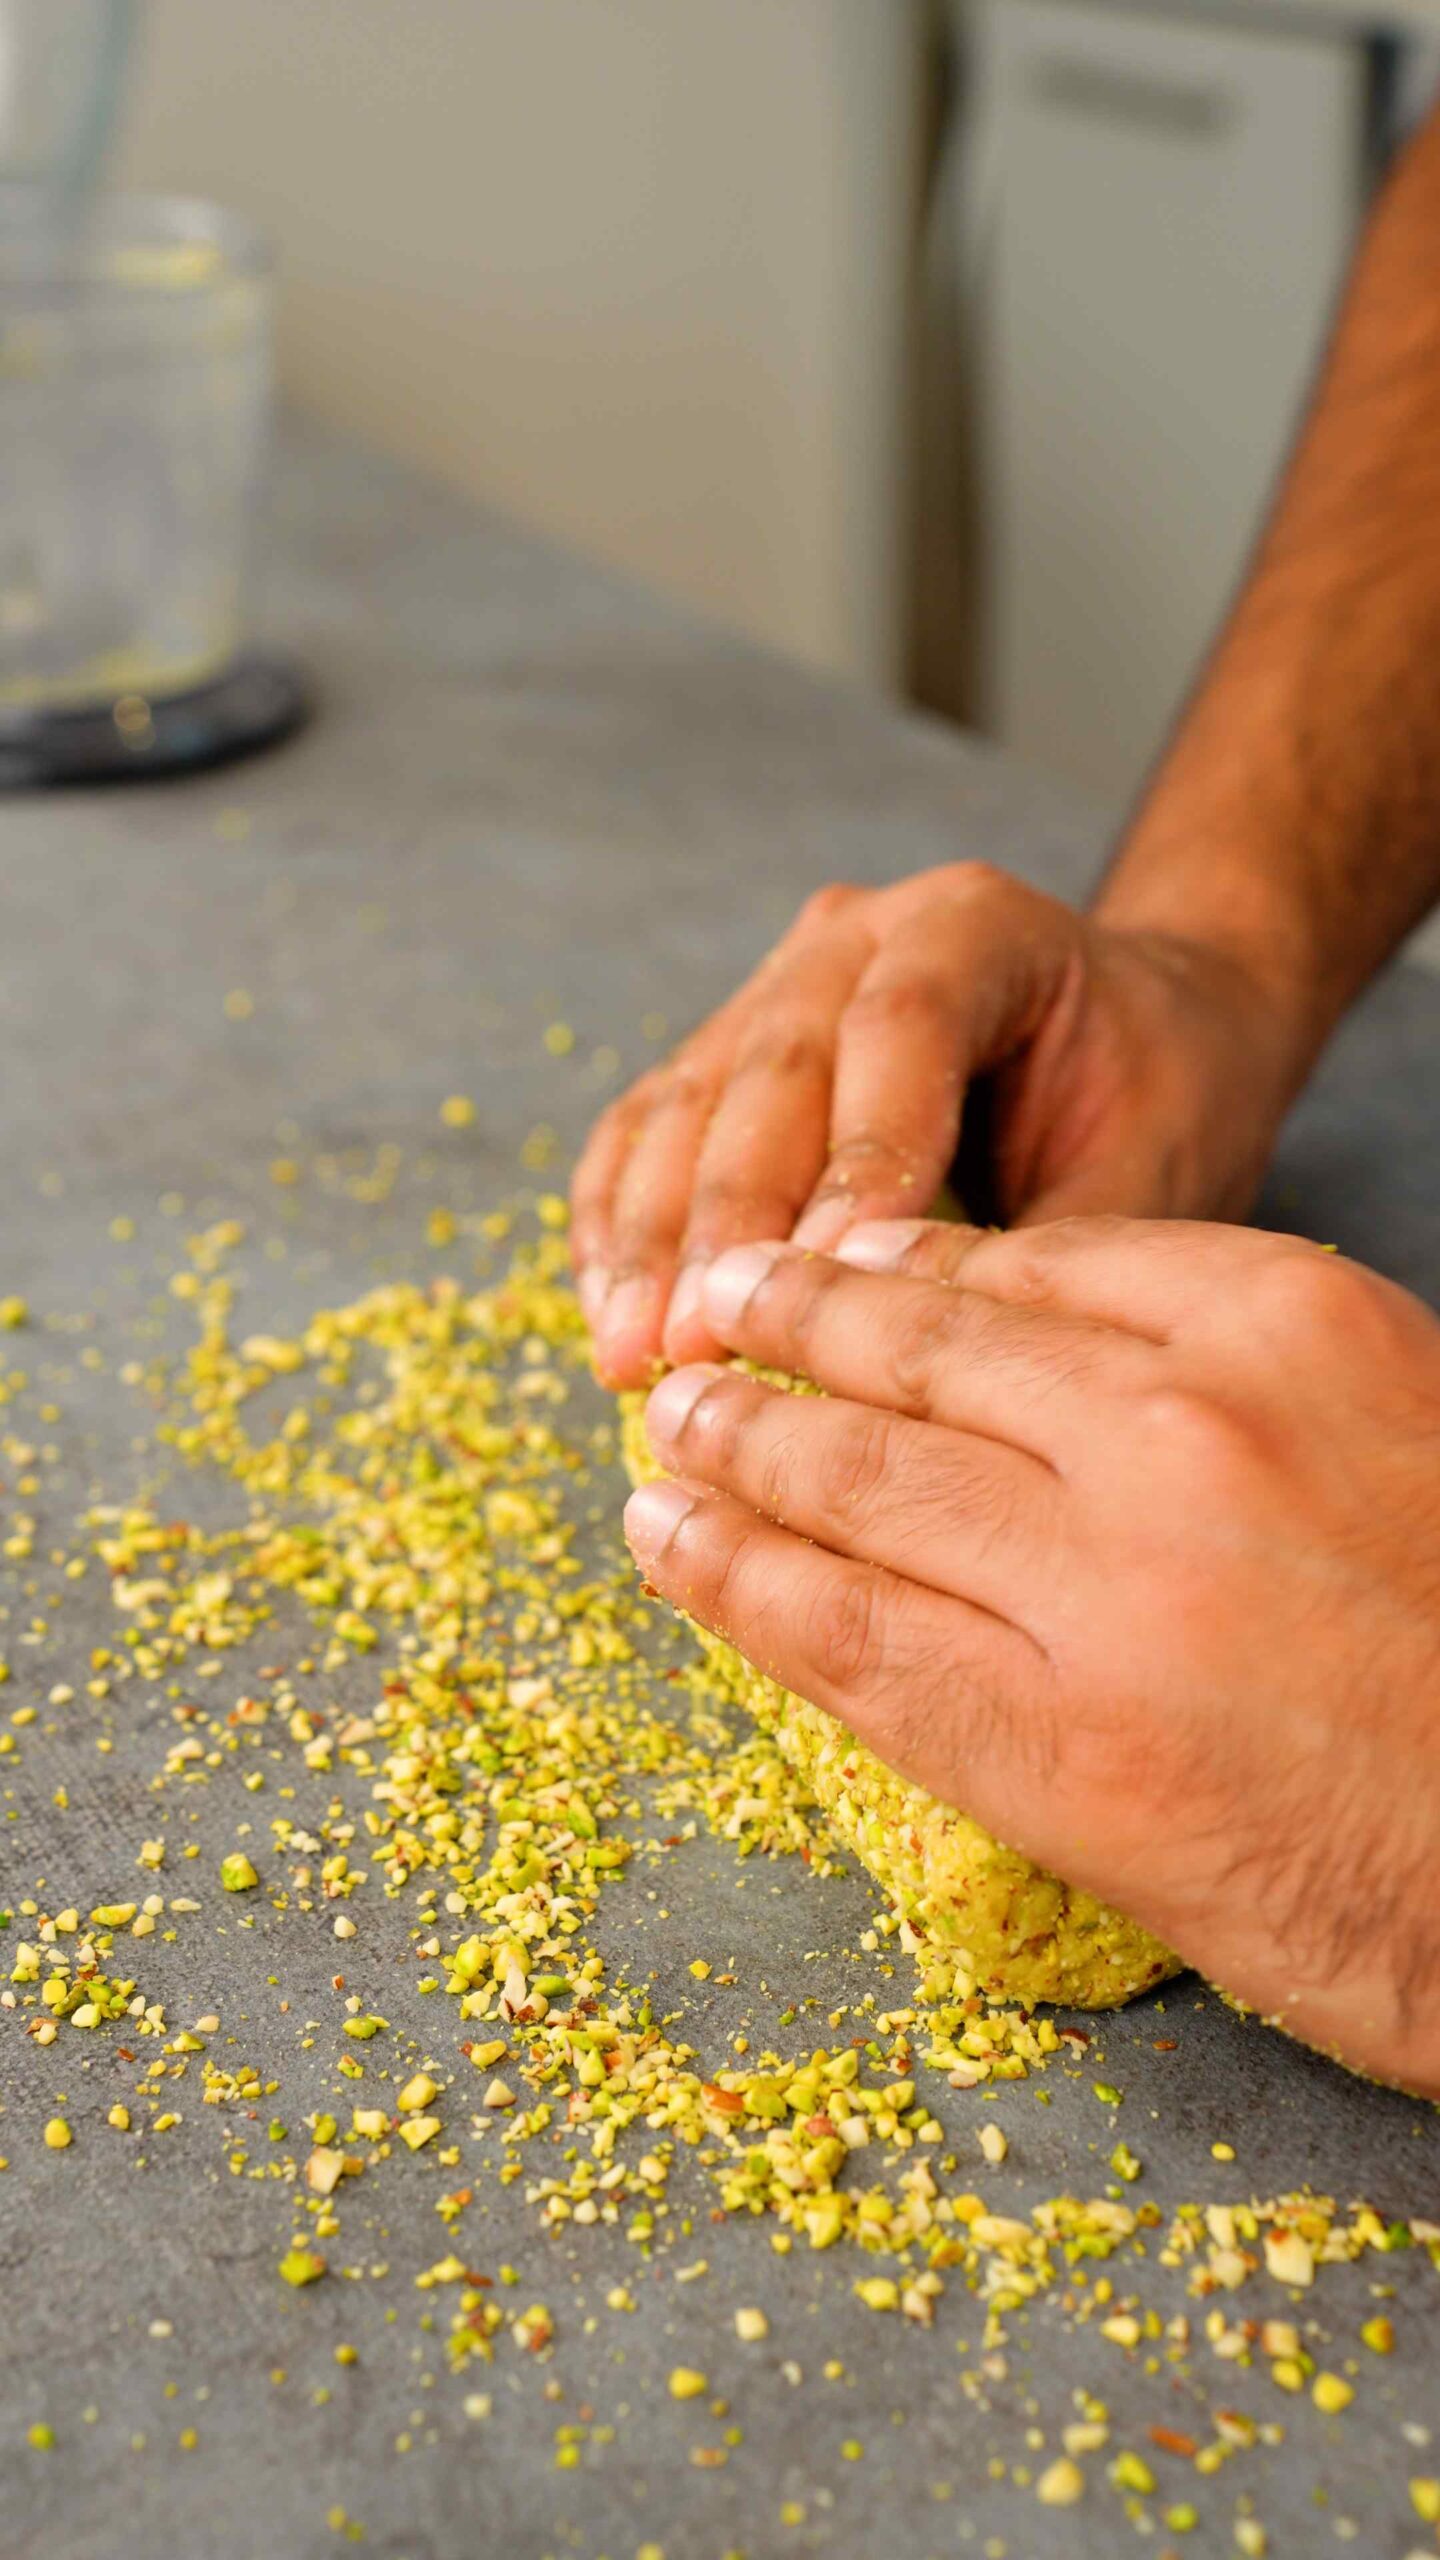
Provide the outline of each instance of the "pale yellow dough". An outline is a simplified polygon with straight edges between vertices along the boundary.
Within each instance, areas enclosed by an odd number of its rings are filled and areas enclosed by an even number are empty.
[[[995,1999],[1096,2009],[1119,2006],[1180,1970],[1179,1961],[1137,1924],[998,1843],[969,1817],[898,1776],[832,1717],[753,1669],[729,1644],[699,1628],[719,1690],[744,1705],[774,1740],[810,1790],[835,1835],[873,1875],[918,1938],[953,1961],[979,1990]],[[658,1472],[644,1433],[644,1396],[627,1394],[621,1400],[626,1464],[635,1483]]]

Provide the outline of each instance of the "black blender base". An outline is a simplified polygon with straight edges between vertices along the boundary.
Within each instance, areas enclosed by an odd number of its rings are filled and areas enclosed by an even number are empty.
[[[0,790],[7,791],[152,780],[221,765],[283,740],[304,725],[313,707],[311,692],[299,669],[283,657],[256,653],[239,657],[223,674],[190,692],[154,701],[131,692],[112,702],[68,710],[0,711]]]

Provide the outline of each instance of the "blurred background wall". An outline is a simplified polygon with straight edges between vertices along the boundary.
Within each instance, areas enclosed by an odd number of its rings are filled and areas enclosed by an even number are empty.
[[[1121,816],[1155,754],[1240,570],[1313,368],[1353,238],[1389,155],[1436,85],[1440,0],[240,0],[144,0],[123,122],[121,176],[226,197],[266,223],[280,249],[282,381],[292,400],[785,650],[970,720]]]
[[[294,400],[777,645],[875,682],[895,683],[901,667],[905,290],[917,160],[921,10],[902,0],[147,0],[127,96],[119,175],[227,198],[263,220],[280,248],[282,378]]]

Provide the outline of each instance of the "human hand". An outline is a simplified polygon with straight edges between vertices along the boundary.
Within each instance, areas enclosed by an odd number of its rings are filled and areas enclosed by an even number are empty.
[[[573,1181],[572,1253],[602,1375],[615,1386],[645,1383],[662,1353],[673,1363],[715,1353],[701,1297],[704,1268],[723,1248],[752,1238],[789,1237],[826,1252],[854,1222],[928,1212],[954,1159],[967,1092],[978,1077],[992,1078],[990,1189],[998,1215],[1030,1223],[1099,1209],[1138,1215],[1240,1215],[1249,1204],[1297,1075],[1284,1006],[1217,940],[1131,930],[1076,913],[982,864],[958,863],[874,892],[836,886],[812,898],[776,949],[730,1001],[600,1117]]]
[[[1401,1289],[1308,1243],[1229,1227],[1087,1219],[1001,1235],[913,1222],[852,1229],[833,1261],[774,1243],[735,1248],[705,1274],[704,1321],[728,1350],[815,1381],[825,1398],[794,1398],[736,1371],[704,1365],[674,1371],[649,1398],[648,1435],[665,1475],[631,1497],[626,1532],[647,1580],[788,1688],[831,1711],[886,1761],[1039,1862],[1129,1912],[1221,1985],[1353,2065],[1440,2097],[1440,1322]]]

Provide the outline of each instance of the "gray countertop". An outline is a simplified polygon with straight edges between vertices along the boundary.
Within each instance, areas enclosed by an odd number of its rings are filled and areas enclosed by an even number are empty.
[[[572,1150],[597,1099],[582,1061],[607,1042],[636,1064],[652,1012],[681,1027],[728,989],[817,882],[881,879],[962,854],[990,856],[1064,893],[1081,892],[1099,852],[1093,828],[1001,758],[776,662],[347,449],[306,443],[283,468],[273,621],[318,677],[320,717],[284,752],[197,782],[0,808],[1,1284],[34,1310],[1,1361],[34,1375],[0,1427],[54,1434],[40,1548],[65,1545],[65,1503],[133,1480],[137,1406],[122,1377],[185,1232],[232,1214],[286,1250],[247,1258],[246,1322],[275,1330],[420,1262],[416,1239],[436,1202],[473,1206],[513,1188],[518,1142],[542,1118]],[[557,2309],[552,2356],[496,2355],[488,2419],[469,2418],[412,2280],[446,2245],[421,2160],[348,2209],[348,2234],[390,2277],[288,2292],[274,2272],[291,2220],[283,2193],[219,2174],[218,2128],[198,2106],[147,2163],[102,2126],[118,2072],[103,2033],[39,2048],[0,2010],[1,2560],[313,2560],[350,2547],[329,2509],[362,2525],[369,2560],[629,2559],[647,2543],[680,2560],[733,2553],[1111,2555],[1136,2536],[1098,2461],[1084,2505],[1053,2513],[1004,2473],[1049,2462],[1082,2387],[1107,2399],[1119,2443],[1159,2423],[1207,2434],[1216,2403],[1285,2422],[1286,2438],[1205,2479],[1157,2452],[1169,2499],[1195,2498],[1195,2531],[1152,2525],[1140,2549],[1229,2554],[1237,2498],[1250,2496],[1281,2560],[1349,2546],[1379,2560],[1434,2546],[1408,2505],[1407,2478],[1440,2471],[1440,2283],[1416,2253],[1332,2272],[1304,2307],[1320,2362],[1353,2357],[1374,2282],[1394,2281],[1397,2353],[1362,2370],[1356,2404],[1338,2421],[1205,2354],[1150,2372],[1042,2300],[1013,2321],[1003,2367],[965,2391],[981,2323],[961,2290],[925,2333],[857,2305],[848,2251],[776,2259],[760,2226],[704,2227],[705,2280],[673,2282],[702,2243],[675,2241],[645,2266],[615,2233],[546,2238],[519,2187],[493,2190],[467,2243]],[[1100,2026],[1098,2045],[1157,2204],[1313,2185],[1399,2213],[1440,2209],[1440,2130],[1433,2110],[1354,2081],[1228,2012],[1190,1980]],[[1440,992],[1402,968],[1358,1008],[1287,1134],[1266,1202],[1270,1218],[1325,1235],[1440,1299]],[[861,1880],[751,1861],[702,1836],[670,1864],[671,1931],[645,1939],[642,1886],[615,1888],[615,1922],[702,2038],[750,2014],[769,2035],[783,2000],[848,1996],[872,1899]],[[98,1758],[87,1714],[45,1707],[108,1630],[104,1596],[83,1582],[0,1694],[42,1713],[0,1775],[0,1901],[114,1894],[154,1818],[150,1778],[170,1729],[157,1701]],[[298,2019],[332,2016],[333,1941],[292,1911],[237,1933],[202,1882],[199,1911],[155,1961],[173,2023],[214,2008],[267,2051],[288,2125],[334,2097],[334,2037],[303,2049]],[[1056,2069],[1001,2096],[1011,2158],[985,2181],[993,2210],[1102,2186],[1113,2132],[1085,2073]],[[372,1911],[357,1984],[418,2036],[455,2033],[419,2007],[401,1901]],[[351,1164],[399,1148],[394,1190],[362,1210],[338,1180],[278,1198],[267,1169],[278,1152]],[[674,2363],[702,2366],[744,2438],[715,2469],[688,2458],[717,2426],[664,2390]],[[216,1784],[192,1808],[203,1880],[233,1839],[237,1797]],[[740,1986],[699,1995],[681,1960],[723,1931]],[[976,2102],[938,2082],[932,2098],[961,2152],[973,2151]],[[618,2428],[557,2470],[554,2431],[569,2421]],[[770,2342],[741,2349],[730,2316],[746,2300],[769,2309]],[[1185,2312],[1184,2273],[1151,2269],[1149,2299]],[[39,2139],[63,2092],[76,2141],[59,2155]],[[475,1126],[442,1133],[438,1098],[473,1094]],[[573,1059],[547,1057],[540,1031],[562,1016],[578,1035]],[[1239,2304],[1261,2318],[1292,2307],[1262,2276]],[[605,2291],[628,2275],[640,2313],[607,2318]],[[9,1567],[3,1595],[21,1624],[27,1572]],[[34,2422],[55,2426],[53,2451],[25,2446]]]

